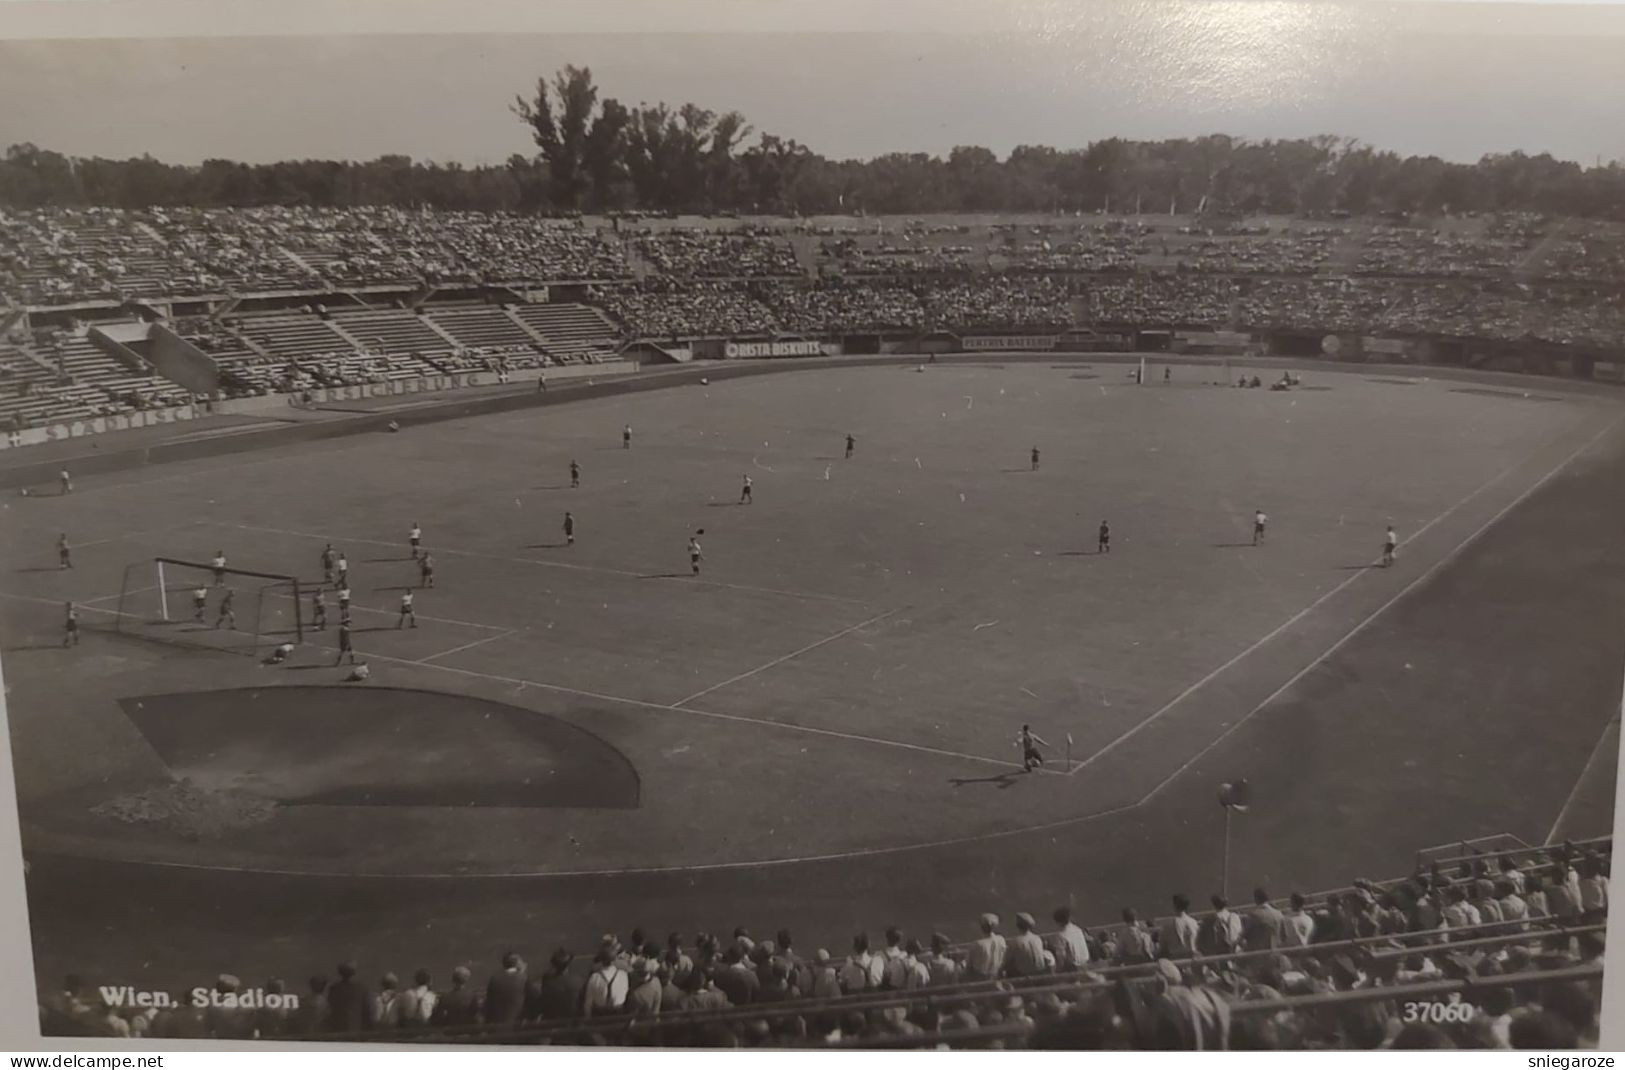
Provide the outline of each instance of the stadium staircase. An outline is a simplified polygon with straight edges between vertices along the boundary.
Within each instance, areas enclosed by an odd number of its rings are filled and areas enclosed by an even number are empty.
[[[1321,264],[1318,271],[1318,275],[1345,276],[1352,275],[1357,265],[1369,232],[1369,228],[1348,220],[1345,224],[1345,232],[1331,248],[1326,258]]]
[[[1552,256],[1578,228],[1576,220],[1566,218],[1560,220],[1533,245],[1513,269],[1513,278],[1519,282],[1526,283],[1539,279]]]

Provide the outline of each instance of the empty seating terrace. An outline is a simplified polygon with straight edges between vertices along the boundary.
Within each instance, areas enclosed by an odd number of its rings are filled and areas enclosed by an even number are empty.
[[[565,363],[603,360],[612,356],[616,347],[615,339],[618,332],[612,323],[596,308],[578,304],[531,304],[518,307],[515,314],[545,339],[544,345],[549,354]]]
[[[427,318],[464,347],[534,347],[537,341],[510,313],[509,309],[494,307],[477,307],[473,308],[451,308],[434,311]]]
[[[353,351],[355,347],[349,340],[317,316],[305,313],[279,313],[270,315],[245,317],[231,324],[246,341],[278,356],[305,357]]]
[[[422,317],[412,312],[399,309],[380,309],[358,310],[340,309],[330,313],[331,320],[341,332],[352,338],[364,349],[370,352],[414,352],[428,354],[450,351],[454,345],[454,341],[438,331]]]
[[[65,373],[78,383],[94,387],[106,393],[110,398],[129,404],[139,402],[142,406],[155,407],[183,404],[190,400],[189,393],[171,381],[157,376],[135,372],[115,358],[101,351],[91,339],[83,335],[55,340],[47,347],[46,359],[57,359]]]

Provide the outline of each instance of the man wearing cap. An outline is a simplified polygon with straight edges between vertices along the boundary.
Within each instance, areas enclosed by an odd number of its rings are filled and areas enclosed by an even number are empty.
[[[620,1012],[626,1001],[629,984],[627,975],[616,965],[614,944],[604,944],[595,957],[593,971],[589,975],[584,989],[582,1011],[585,1017],[612,1015]]]
[[[217,1006],[212,1004],[205,1010],[205,1022],[209,1035],[221,1039],[252,1039],[254,1033],[253,1024],[254,1013],[251,1008],[241,1007]],[[220,974],[214,987],[215,993],[222,997],[237,996],[241,987],[240,979],[230,974]]]
[[[663,991],[654,966],[647,958],[640,956],[632,960],[631,984],[626,999],[626,1012],[641,1017],[657,1015],[660,1011],[663,999]]]
[[[567,1020],[576,1016],[583,986],[568,975],[575,956],[561,946],[551,954],[546,973],[531,985],[527,985],[526,1017],[549,1021]]]
[[[827,949],[820,948],[816,952],[811,968],[811,991],[804,993],[819,999],[838,998],[841,994],[841,986],[839,976]]]
[[[1227,1050],[1231,1017],[1229,1003],[1204,986],[1187,984],[1178,967],[1166,958],[1157,961],[1158,994],[1152,1005],[1151,1037],[1142,1037],[1146,1047],[1163,1050]]]
[[[983,913],[979,920],[982,936],[971,944],[964,970],[965,980],[992,980],[1003,974],[1007,949],[1005,938],[997,932],[1000,922],[997,914]]]
[[[1006,972],[1013,977],[1032,976],[1050,972],[1042,939],[1036,932],[1036,922],[1031,914],[1023,912],[1016,915],[1017,934],[1009,940],[1006,959]]]
[[[479,1008],[478,994],[468,985],[472,974],[467,966],[459,965],[452,970],[452,987],[440,994],[434,1008],[431,1020],[432,1024],[463,1026],[478,1024]]]

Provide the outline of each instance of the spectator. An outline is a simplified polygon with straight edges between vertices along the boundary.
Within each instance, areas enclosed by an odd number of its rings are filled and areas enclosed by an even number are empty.
[[[966,980],[988,980],[1003,975],[1007,950],[1005,938],[998,932],[1000,922],[997,914],[983,913],[979,920],[982,936],[971,944],[963,972]]]
[[[667,947],[662,957],[662,963],[671,974],[671,983],[681,986],[694,967],[694,963],[683,949],[680,934],[673,932],[668,935]]]
[[[583,994],[582,1011],[585,1017],[611,1015],[619,1013],[626,1002],[629,985],[627,973],[616,963],[617,955],[613,944],[606,942],[595,956],[592,972],[588,976]],[[737,960],[738,950],[734,948],[729,951]]]
[[[812,967],[812,986],[810,994],[816,999],[832,999],[842,994],[843,989],[840,976],[833,964],[829,952],[821,948],[816,952]]]
[[[433,1019],[438,997],[431,985],[432,976],[426,968],[420,968],[414,973],[414,985],[401,993],[399,1004],[400,1025],[407,1028],[415,1028],[428,1025]]]
[[[653,1016],[660,1013],[663,1000],[663,986],[657,974],[658,970],[650,959],[640,956],[632,960],[632,970],[625,1008],[626,1012],[641,1017]]]
[[[1254,906],[1247,912],[1243,925],[1243,945],[1247,951],[1273,950],[1286,945],[1287,920],[1284,914],[1270,902],[1268,892],[1262,887],[1253,890]]]
[[[726,995],[730,1004],[736,1006],[744,1006],[756,1001],[761,985],[759,978],[746,957],[741,945],[736,942],[728,947],[723,954],[722,968],[715,972],[713,979],[717,988]]]
[[[1460,885],[1452,885],[1446,891],[1447,904],[1443,913],[1445,926],[1451,929],[1471,928],[1479,925],[1482,919],[1476,907],[1468,900],[1468,890]]]
[[[961,975],[960,965],[951,955],[951,943],[946,935],[939,933],[934,933],[931,938],[931,949],[919,957],[921,964],[925,967],[930,978],[929,983],[934,986],[957,983]]]
[[[1215,894],[1211,898],[1213,912],[1199,927],[1198,948],[1203,955],[1223,955],[1231,953],[1240,947],[1243,929],[1242,919],[1229,908],[1228,901],[1224,896]]]
[[[1155,954],[1155,937],[1147,924],[1141,921],[1133,908],[1124,908],[1122,912],[1123,924],[1116,938],[1117,945],[1115,962],[1120,965],[1132,965],[1152,962]]]
[[[1285,947],[1300,947],[1307,946],[1316,941],[1315,920],[1307,910],[1305,897],[1301,893],[1293,892],[1290,896],[1290,907],[1284,914],[1285,927],[1283,931]]]
[[[1083,930],[1072,921],[1072,913],[1069,907],[1063,906],[1055,909],[1051,917],[1059,928],[1049,945],[1057,972],[1071,972],[1086,968],[1090,960],[1090,950]]]
[[[1162,1050],[1228,1050],[1231,1018],[1229,1003],[1205,985],[1189,983],[1174,962],[1165,958],[1157,961],[1158,995],[1152,1002],[1152,1047]]]
[[[374,1028],[385,1030],[391,1030],[399,1027],[402,1019],[398,977],[393,972],[384,974],[380,981],[379,992],[373,996],[373,1005],[372,1016]]]
[[[853,951],[847,958],[840,971],[840,981],[843,992],[850,993],[858,992],[873,987],[873,957],[869,950],[868,939],[866,933],[858,933],[852,940]]]
[[[1200,927],[1198,922],[1189,914],[1190,900],[1183,894],[1175,894],[1172,898],[1174,914],[1163,922],[1160,942],[1161,952],[1165,955],[1178,958],[1190,957],[1196,954]]]
[[[467,966],[459,965],[453,968],[451,988],[440,994],[433,1011],[432,1024],[439,1026],[456,1026],[463,1027],[475,1025],[480,1019],[481,1008],[478,994],[470,986],[471,972]]]
[[[1041,938],[1035,931],[1036,923],[1029,913],[1017,913],[1016,918],[1017,935],[1009,940],[1007,949],[1006,972],[1013,977],[1032,976],[1049,972],[1050,966]]]
[[[917,939],[910,939],[905,948],[906,973],[902,987],[909,989],[917,989],[929,987],[933,982],[929,962],[925,957],[929,954]]]
[[[534,984],[534,991],[528,995],[526,1017],[544,1021],[565,1021],[578,1015],[584,986],[570,977],[569,972],[575,957],[561,946],[553,952],[549,958],[547,971]]]
[[[890,990],[899,990],[907,987],[907,978],[909,969],[903,944],[903,934],[896,926],[889,926],[885,934],[887,945],[881,954],[881,976],[878,988]]]
[[[732,1005],[726,996],[714,983],[707,970],[699,967],[690,972],[684,987],[685,994],[677,1009],[684,1011],[705,1011],[726,1009]],[[737,948],[729,950],[737,954]]]
[[[516,951],[508,951],[502,957],[500,970],[489,978],[482,1006],[484,1021],[489,1024],[513,1025],[520,1020],[524,1005],[527,968],[521,956]]]
[[[1582,916],[1589,920],[1598,920],[1605,916],[1608,905],[1608,879],[1601,862],[1597,857],[1588,855],[1579,865],[1579,893]]]
[[[357,967],[353,961],[346,961],[337,966],[338,980],[327,988],[328,1022],[328,1031],[335,1033],[358,1033],[372,1026],[373,1001],[366,987],[356,979]]]
[[[300,1001],[299,1007],[293,1012],[288,1023],[288,1030],[291,1035],[312,1036],[328,1030],[330,1018],[327,995],[328,981],[324,975],[313,975],[308,982],[308,992]]]
[[[779,929],[776,935],[776,954],[775,961],[783,963],[788,975],[790,986],[804,995],[809,994],[813,988],[810,966],[793,950],[792,934],[786,929]]]

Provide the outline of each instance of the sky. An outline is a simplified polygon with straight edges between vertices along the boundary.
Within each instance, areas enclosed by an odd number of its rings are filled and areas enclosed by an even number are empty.
[[[797,0],[608,0],[515,5],[504,0],[361,0],[354,2],[195,0],[39,3],[0,1],[0,145],[26,141],[76,155],[152,156],[185,164],[216,156],[257,162],[289,158],[370,158],[389,153],[476,165],[535,150],[507,105],[566,62],[590,67],[603,93],[629,104],[661,100],[743,111],[755,129],[794,138],[828,157],[867,157],[890,151],[945,153],[957,144],[983,144],[1002,155],[1023,142],[1074,148],[1101,137],[1163,138],[1220,132],[1254,139],[1335,133],[1395,151],[1470,161],[1492,152],[1546,152],[1587,163],[1625,157],[1625,7],[1521,4],[1291,2],[1284,0],[1030,0],[1026,2]]]

